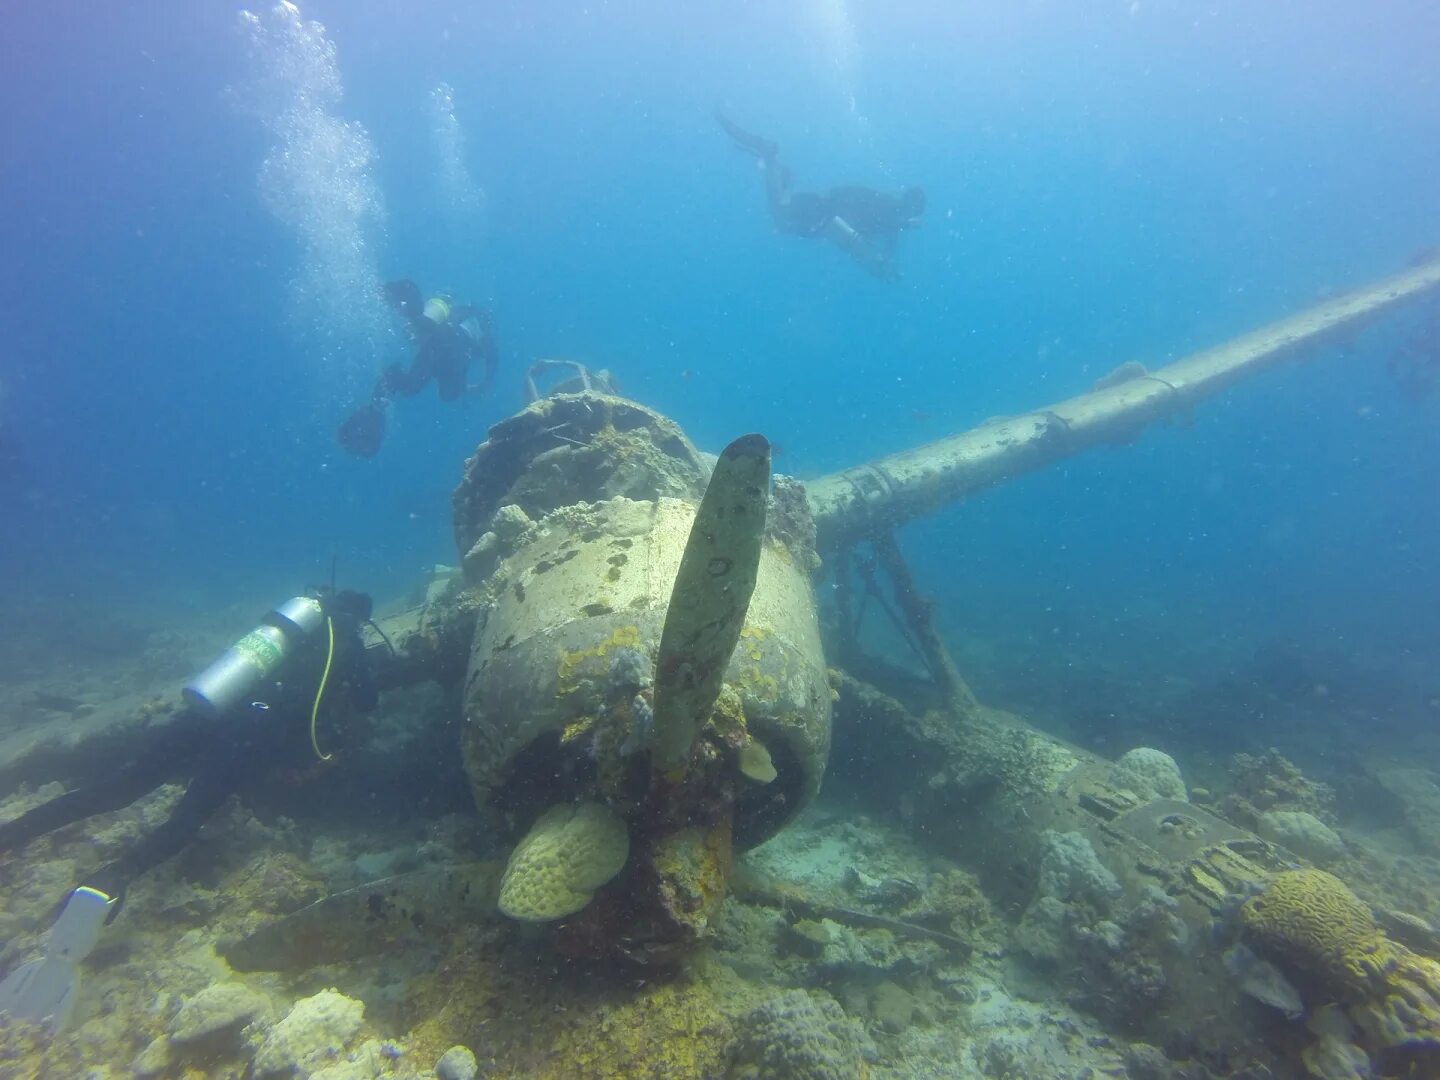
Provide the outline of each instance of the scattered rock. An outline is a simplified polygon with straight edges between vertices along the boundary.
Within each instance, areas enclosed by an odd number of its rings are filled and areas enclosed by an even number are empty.
[[[894,982],[887,980],[878,984],[870,998],[869,1009],[871,1016],[886,1031],[892,1034],[900,1034],[910,1027],[916,1008],[916,1003],[912,994]]]
[[[179,1047],[236,1035],[243,1026],[270,1010],[268,1001],[262,994],[238,982],[223,982],[208,987],[186,1002],[171,1020],[167,1028],[171,1043]]]
[[[1304,1007],[1299,992],[1276,966],[1261,958],[1245,945],[1237,944],[1223,954],[1224,966],[1243,992],[1252,998],[1281,1012],[1289,1019],[1296,1019],[1304,1014]]]
[[[1145,1043],[1134,1043],[1125,1051],[1124,1064],[1130,1080],[1171,1080],[1178,1075],[1171,1062],[1158,1047]]]
[[[1298,810],[1267,810],[1260,814],[1256,829],[1261,836],[1284,846],[1304,858],[1323,866],[1331,864],[1344,857],[1346,850],[1341,837],[1327,825],[1308,811]]]
[[[786,942],[790,949],[797,954],[812,959],[820,958],[828,946],[834,941],[836,924],[828,921],[801,919],[787,928]]]
[[[383,1049],[384,1045],[377,1038],[366,1041],[343,1061],[322,1067],[309,1074],[308,1080],[383,1080],[394,1075],[390,1069],[391,1059],[386,1056]]]
[[[1083,902],[1102,912],[1107,910],[1121,892],[1119,881],[1111,871],[1101,863],[1089,839],[1080,832],[1061,833],[1047,829],[1042,835],[1042,850],[1039,872],[1039,896],[1054,897],[1067,903]]]
[[[172,1053],[169,1039],[164,1035],[154,1038],[145,1049],[133,1061],[131,1067],[137,1080],[146,1080],[150,1077],[158,1076],[170,1069]]]
[[[862,903],[890,912],[895,912],[911,906],[922,898],[922,890],[918,884],[908,879],[896,877],[876,878],[851,866],[845,872],[845,884]]]
[[[364,1006],[362,1002],[346,997],[333,988],[296,1002],[288,1014],[267,1033],[254,1059],[254,1071],[257,1076],[307,1074],[335,1060],[360,1030],[363,1020]]]
[[[1069,940],[1067,908],[1063,902],[1052,896],[1041,896],[1026,909],[1013,937],[1014,946],[1039,963],[1058,966],[1066,955]]]
[[[514,504],[506,504],[496,509],[491,523],[491,527],[501,545],[512,546],[530,530],[534,528],[534,523],[527,513],[519,506]]]
[[[494,531],[486,531],[478,538],[463,558],[463,566],[468,579],[474,583],[481,583],[493,572],[499,560],[499,540]]]
[[[474,1054],[468,1047],[457,1045],[452,1047],[443,1054],[435,1066],[435,1070],[438,1080],[474,1080],[478,1072],[478,1064]]]

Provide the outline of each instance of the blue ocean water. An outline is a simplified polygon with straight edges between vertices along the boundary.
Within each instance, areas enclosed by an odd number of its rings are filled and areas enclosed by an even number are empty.
[[[5,15],[0,171],[0,421],[23,455],[7,484],[0,554],[13,598],[121,608],[271,599],[328,575],[332,554],[344,580],[384,595],[406,588],[433,562],[454,562],[447,494],[486,428],[519,406],[522,371],[535,356],[566,356],[615,370],[627,393],[675,417],[703,447],[758,429],[784,447],[776,466],[803,479],[1077,393],[1124,359],[1155,366],[1397,269],[1439,236],[1440,104],[1432,63],[1440,16],[1429,3],[1163,3],[881,4],[825,0],[783,5],[305,3],[298,15],[264,6],[248,23],[234,4],[159,0],[140,6],[87,3],[19,7]],[[1417,315],[1391,316],[1352,344],[1245,384],[1131,447],[1097,451],[911,525],[901,536],[954,637],[1014,622],[1035,634],[1077,633],[1164,666],[1166,643],[1299,637],[1358,654],[1433,658],[1439,637],[1436,401],[1406,401],[1383,367]],[[409,356],[403,333],[355,285],[403,275],[493,309],[503,358],[497,385],[486,400],[445,406],[428,394],[396,404],[385,451],[372,462],[347,458],[333,432],[382,364]],[[752,160],[734,150],[711,119],[716,106],[779,143],[801,186],[923,184],[930,198],[923,228],[902,238],[900,282],[873,281],[832,248],[775,234]]]
[[[785,1],[700,4],[318,0],[73,0],[0,15],[0,776],[0,1061],[48,1075],[203,1068],[296,1076],[321,1060],[358,1075],[416,1076],[468,1045],[487,1075],[718,1075],[776,1047],[843,1043],[827,1076],[1182,1075],[1298,1075],[1317,1054],[1348,1075],[1429,1075],[1440,1066],[1438,855],[1440,289],[1311,348],[1123,444],[1093,448],[897,528],[921,597],[979,701],[1016,716],[973,708],[880,609],[904,590],[869,595],[859,650],[838,630],[841,588],[871,551],[828,552],[818,590],[824,663],[762,623],[750,687],[786,684],[758,712],[734,691],[676,770],[642,757],[663,730],[662,675],[693,672],[700,649],[649,653],[607,594],[539,649],[475,617],[476,597],[523,600],[551,552],[483,589],[446,592],[416,620],[386,617],[437,563],[457,563],[449,496],[477,442],[522,405],[525,368],[542,357],[613,370],[625,394],[673,418],[707,451],[751,430],[771,437],[777,470],[808,480],[1083,393],[1123,362],[1159,367],[1429,259],[1440,250],[1440,9],[1430,0]],[[336,428],[415,347],[380,286],[400,277],[493,313],[501,364],[487,396],[446,404],[433,389],[393,403],[379,456],[350,457]],[[899,238],[898,281],[870,277],[836,245],[777,232],[757,166],[716,124],[716,110],[778,145],[798,189],[924,187],[924,224]],[[375,595],[396,641],[354,650],[342,610],[290,665],[234,687],[215,724],[175,692],[202,660],[263,654],[246,629],[274,604],[330,577]],[[564,914],[494,904],[536,824],[575,816],[601,832],[572,842],[613,875]],[[323,1033],[308,1061],[265,1065],[278,1019],[323,985],[355,1019],[350,1034]],[[1335,940],[1288,940],[1270,901],[1339,887]],[[235,1023],[186,1040],[180,1014],[211,989],[235,1004]],[[131,876],[124,865],[168,832],[185,850]],[[730,855],[783,821],[785,831],[745,854],[756,874],[730,875]],[[89,984],[50,1007],[77,954]],[[62,1028],[45,1040],[9,1025],[28,1016]],[[387,682],[376,704],[363,655]]]

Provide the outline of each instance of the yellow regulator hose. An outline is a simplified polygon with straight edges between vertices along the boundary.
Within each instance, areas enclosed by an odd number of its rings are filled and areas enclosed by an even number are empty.
[[[325,693],[333,662],[335,647],[334,619],[327,617],[328,644],[326,662],[313,704],[311,713],[309,731],[312,747],[318,759],[322,761],[329,761],[334,755],[321,752],[317,739],[317,727],[318,711]]]

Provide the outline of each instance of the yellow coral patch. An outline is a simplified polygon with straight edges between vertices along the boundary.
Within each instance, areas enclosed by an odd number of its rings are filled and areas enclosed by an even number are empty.
[[[602,659],[617,648],[637,648],[641,646],[641,636],[639,626],[634,624],[616,627],[607,638],[589,648],[561,651],[557,679],[557,691],[562,697],[576,691],[586,661]]]
[[[711,828],[691,827],[661,838],[657,843],[652,859],[659,881],[659,891],[670,917],[689,927],[697,937],[703,932],[724,897],[732,861],[732,841],[730,823],[726,821]]]
[[[631,1080],[636,1077],[662,1077],[678,1080],[700,1080],[724,1075],[724,1048],[734,1032],[733,1023],[721,1010],[721,1002],[706,980],[685,985],[650,983],[643,993],[622,1004],[596,1009],[588,1016],[575,1017],[558,1030],[547,1061],[533,1076],[569,1080],[582,1076],[596,1080]]]
[[[1242,923],[1255,943],[1322,980],[1330,990],[1345,994],[1351,999],[1366,997],[1393,958],[1393,947],[1377,925],[1370,911],[1339,878],[1320,870],[1306,869],[1279,873],[1264,892],[1246,902],[1241,911]]]
[[[538,922],[550,921],[578,911],[590,902],[593,892],[620,872],[628,857],[629,839],[624,821],[601,803],[582,803],[578,805],[561,804],[545,812],[511,854],[500,889],[499,908],[507,915],[518,920]]]
[[[709,724],[717,735],[723,739],[733,739],[737,741],[746,737],[747,729],[747,720],[740,695],[727,683],[722,688],[710,715]]]
[[[751,694],[760,701],[773,701],[779,698],[780,691],[779,682],[775,677],[764,672],[758,663],[743,669],[737,684],[741,690]]]
[[[739,646],[752,661],[759,661],[763,658],[762,644],[773,635],[773,631],[768,627],[747,625],[741,629],[741,639]]]
[[[562,745],[567,745],[584,736],[594,728],[595,718],[589,715],[583,715],[566,726],[562,733],[560,741]]]

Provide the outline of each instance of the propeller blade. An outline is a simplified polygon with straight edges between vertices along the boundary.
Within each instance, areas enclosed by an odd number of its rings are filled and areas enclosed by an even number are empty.
[[[656,661],[652,768],[675,778],[682,776],[698,731],[708,718],[722,687],[724,672],[738,642],[756,581],[765,525],[771,470],[771,447],[764,435],[748,434],[734,441],[721,453],[691,529],[667,610]]]

